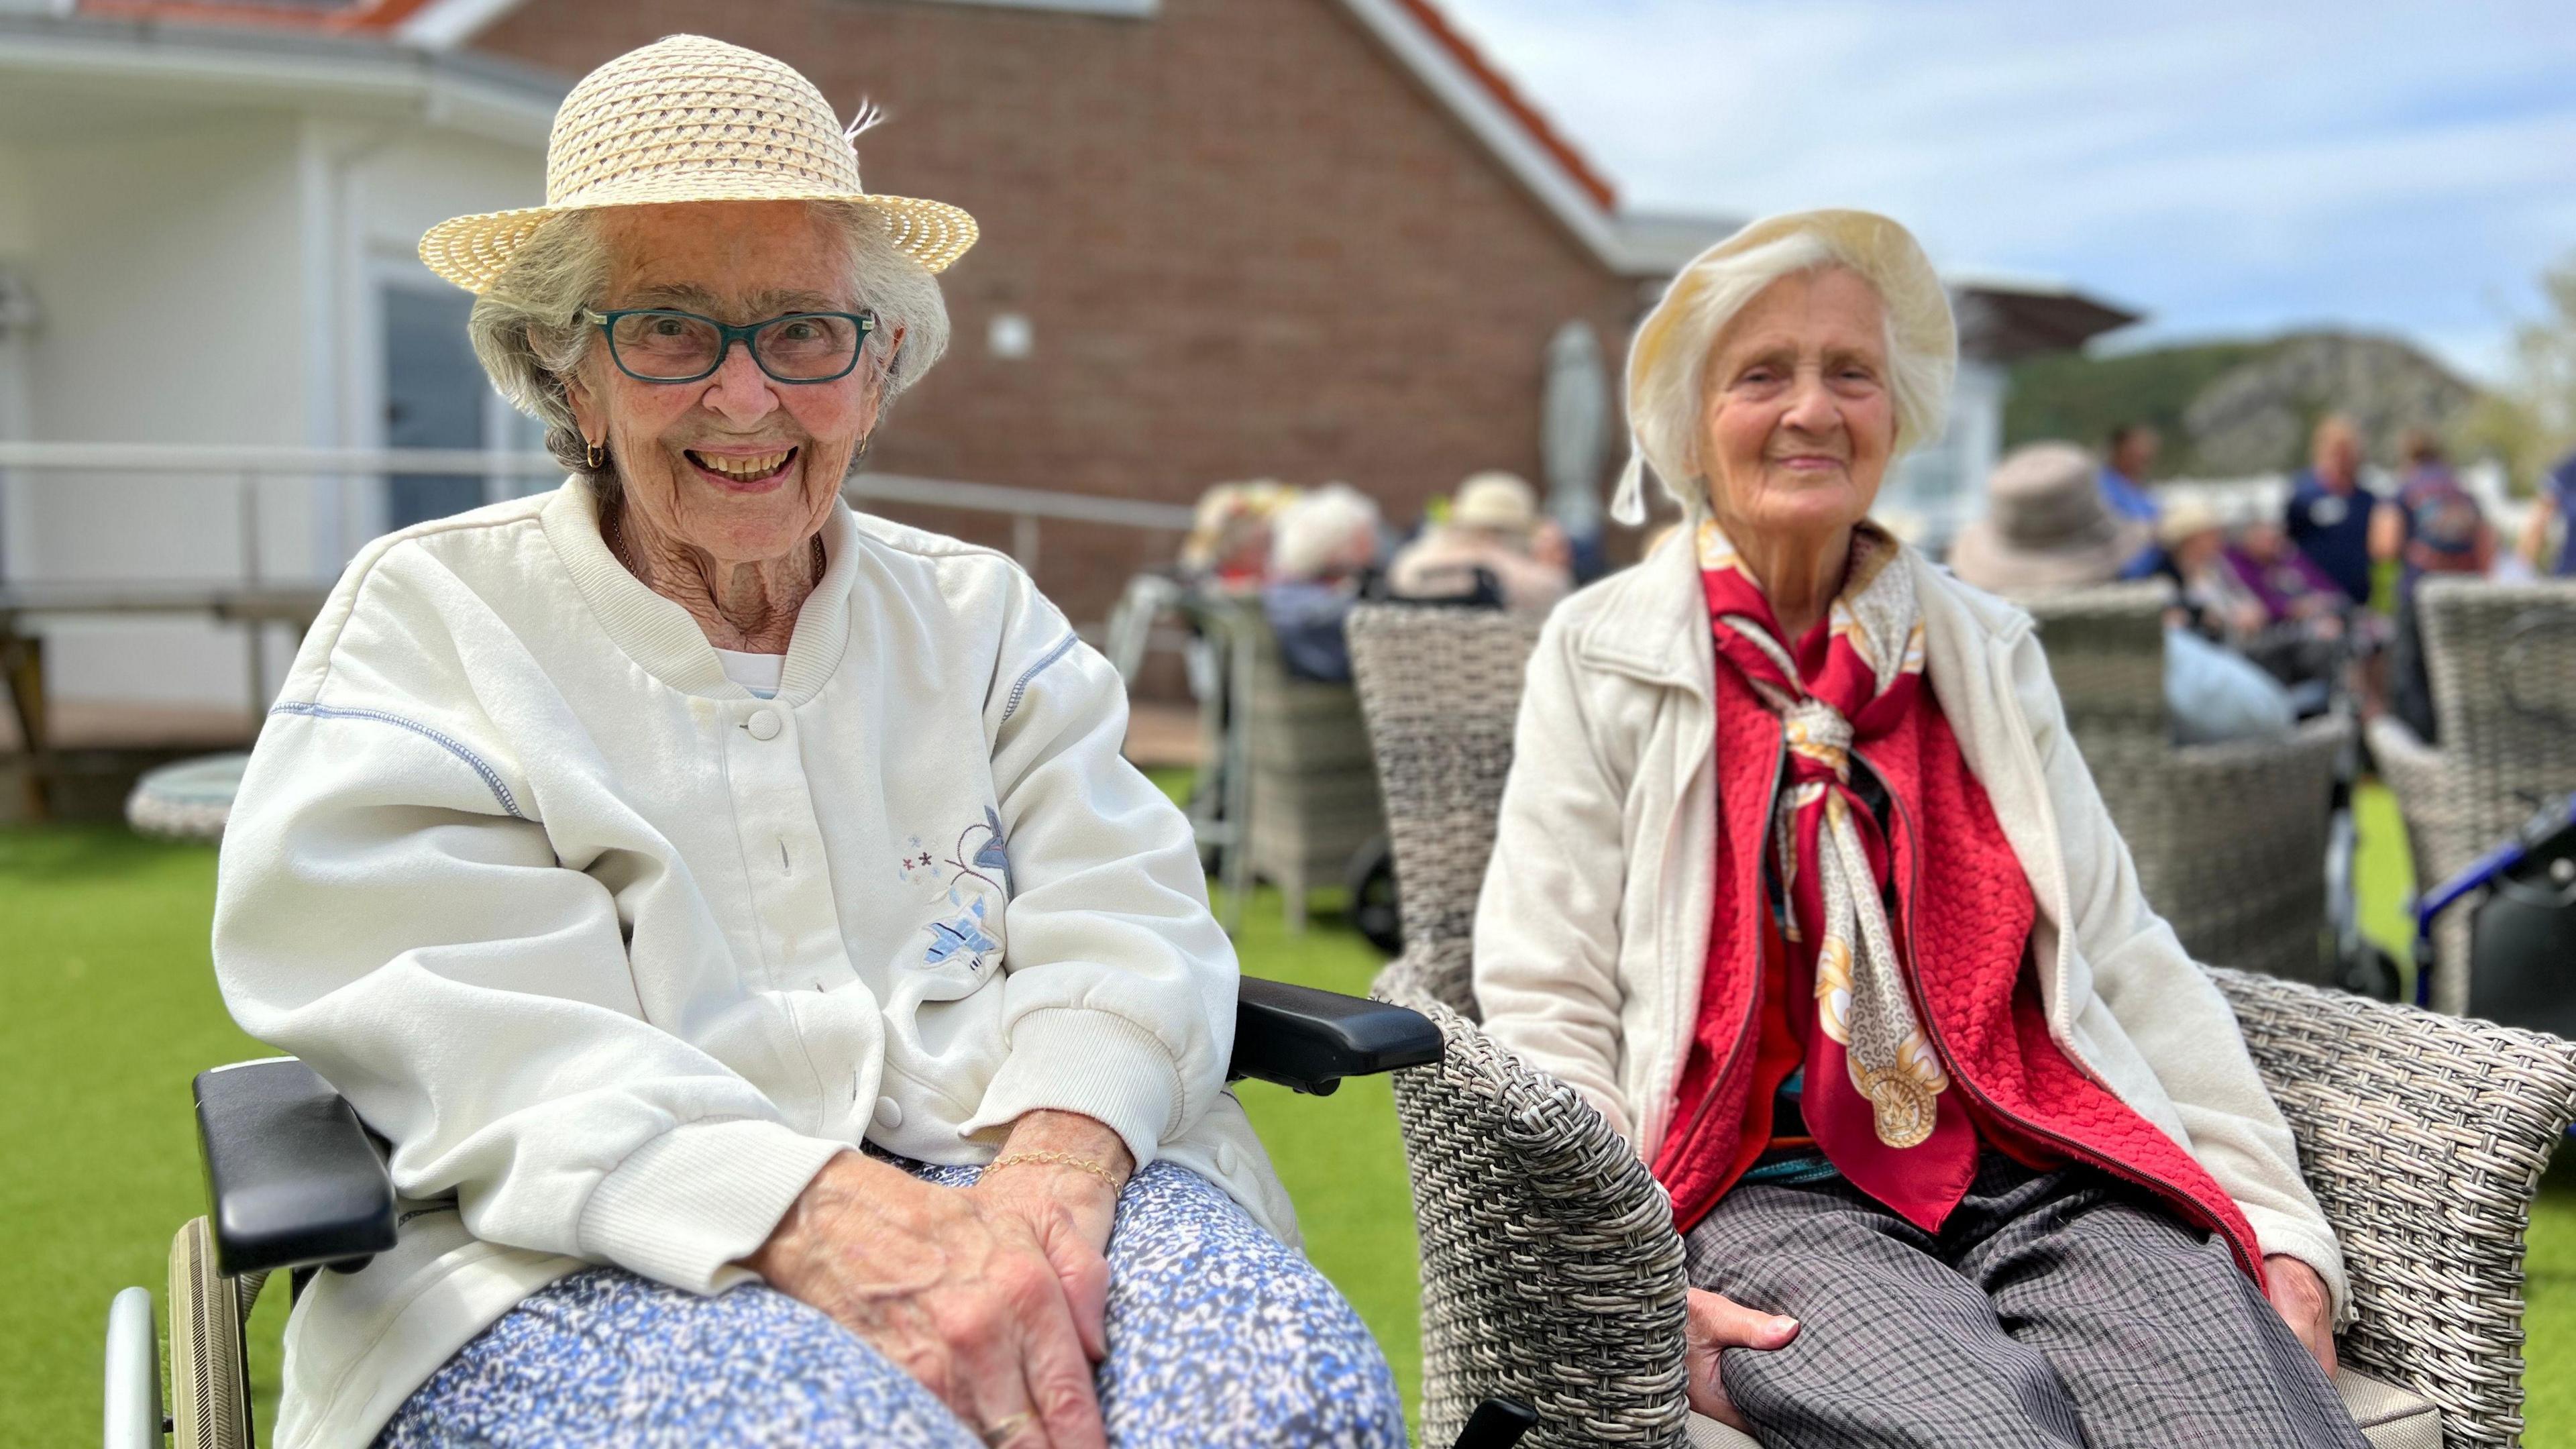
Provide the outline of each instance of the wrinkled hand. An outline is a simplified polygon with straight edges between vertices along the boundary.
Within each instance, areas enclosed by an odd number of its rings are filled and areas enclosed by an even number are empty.
[[[1039,1183],[1008,1184],[1019,1173],[1041,1178],[1041,1169],[1021,1166],[997,1175],[992,1191],[939,1187],[857,1153],[843,1153],[819,1172],[746,1265],[774,1287],[828,1314],[903,1368],[968,1424],[1012,1449],[1107,1449],[1090,1363],[1106,1346],[1101,1324],[1107,1272],[1103,1261],[1087,1308],[1078,1308],[1064,1264],[1080,1266],[1078,1248],[1099,1259],[1083,1198],[1068,1198],[1054,1211],[1041,1207]],[[1089,1180],[1115,1203],[1107,1184]]]
[[[2276,1254],[2265,1257],[2265,1296],[2331,1380],[2336,1372],[2337,1362],[2332,1330],[2331,1298],[2321,1278],[2308,1264],[2294,1257]]]
[[[1785,1347],[1801,1330],[1796,1319],[1753,1311],[1715,1293],[1693,1289],[1687,1291],[1686,1351],[1688,1401],[1692,1410],[1749,1434],[1750,1426],[1726,1394],[1719,1372],[1720,1350],[1732,1347],[1769,1351]]]
[[[1088,1357],[1095,1363],[1106,1358],[1105,1314],[1109,1275],[1105,1252],[1114,1221],[1119,1186],[1087,1172],[1062,1164],[1018,1163],[985,1175],[968,1192],[1027,1226],[1059,1276]],[[1115,1132],[1092,1118],[1066,1112],[1036,1111],[1019,1118],[996,1161],[1021,1153],[1058,1153],[1106,1167],[1121,1185],[1133,1172],[1133,1158]]]

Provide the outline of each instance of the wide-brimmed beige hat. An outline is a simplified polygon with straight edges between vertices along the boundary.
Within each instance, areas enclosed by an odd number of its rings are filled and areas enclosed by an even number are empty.
[[[1947,563],[1960,580],[2006,597],[2019,598],[2113,582],[2152,537],[2149,525],[2117,516],[2101,493],[2096,462],[2080,448],[2068,443],[2034,443],[2007,454],[1989,477],[1987,514],[1965,526],[1953,544]]]
[[[767,55],[698,35],[674,35],[610,60],[579,81],[558,110],[547,151],[547,202],[542,206],[457,217],[432,228],[420,242],[420,258],[440,276],[479,295],[503,272],[515,250],[554,214],[602,207],[713,200],[838,200],[864,205],[883,214],[893,244],[936,274],[974,245],[980,230],[969,213],[941,202],[866,193],[862,185],[853,142],[861,124],[845,131],[816,87],[798,71]]]

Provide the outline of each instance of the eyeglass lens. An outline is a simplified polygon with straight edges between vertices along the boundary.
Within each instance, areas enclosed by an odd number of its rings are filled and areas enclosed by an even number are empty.
[[[726,342],[723,332],[709,320],[677,312],[639,312],[618,316],[610,332],[619,362],[629,370],[649,379],[687,380],[708,374],[717,366]],[[756,361],[770,374],[785,379],[817,379],[837,376],[851,369],[864,332],[848,318],[824,314],[789,314],[762,324],[749,341]]]

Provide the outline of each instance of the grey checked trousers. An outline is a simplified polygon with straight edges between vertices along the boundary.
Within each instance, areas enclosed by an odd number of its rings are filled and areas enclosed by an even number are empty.
[[[1686,1237],[1689,1284],[1802,1322],[1799,1336],[1782,1351],[1725,1350],[1719,1368],[1726,1390],[1765,1446],[1932,1449],[2180,1449],[2368,1449],[2320,1368],[2216,1237],[2180,1223],[2152,1199],[2088,1167],[2037,1173],[1989,1150],[1968,1193],[1937,1234],[1923,1232],[1838,1178],[1807,1185],[1738,1185]]]

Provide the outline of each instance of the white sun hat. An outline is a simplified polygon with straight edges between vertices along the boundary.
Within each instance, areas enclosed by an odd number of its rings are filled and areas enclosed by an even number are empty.
[[[542,206],[458,217],[435,226],[421,239],[420,257],[436,274],[478,295],[502,274],[514,250],[555,214],[602,207],[713,200],[836,200],[879,211],[895,246],[937,274],[974,244],[980,231],[970,214],[942,202],[867,193],[861,185],[854,138],[878,118],[870,107],[845,129],[815,86],[800,73],[772,57],[707,37],[673,35],[604,63],[576,84],[556,114],[547,151],[547,202]]]

